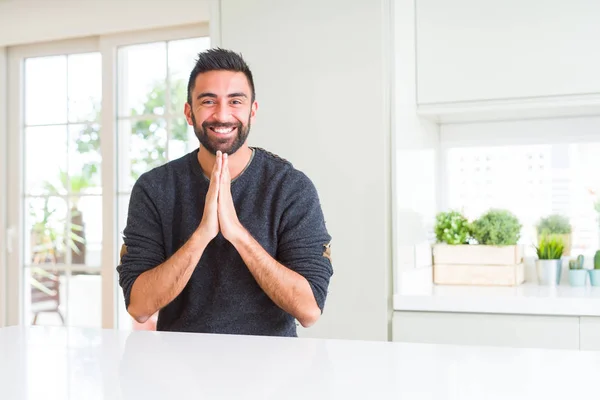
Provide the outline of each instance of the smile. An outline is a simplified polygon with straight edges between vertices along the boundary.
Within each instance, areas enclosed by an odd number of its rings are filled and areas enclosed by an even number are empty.
[[[237,128],[235,127],[211,127],[210,129],[214,132],[221,135],[225,135],[230,133],[234,131]]]

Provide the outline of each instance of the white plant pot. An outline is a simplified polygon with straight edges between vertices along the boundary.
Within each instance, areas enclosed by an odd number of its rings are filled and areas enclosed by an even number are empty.
[[[559,286],[562,273],[562,259],[554,260],[541,260],[537,259],[536,262],[536,271],[539,285],[550,286]]]

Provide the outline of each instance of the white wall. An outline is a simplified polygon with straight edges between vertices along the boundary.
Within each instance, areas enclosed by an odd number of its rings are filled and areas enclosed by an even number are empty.
[[[1,67],[6,64],[6,50],[0,46],[0,194],[0,225],[0,327],[5,326],[6,310],[6,292],[5,287],[7,271],[6,270],[6,245],[7,241],[5,235],[6,219],[7,195],[6,191],[7,175],[7,103],[6,101],[7,93],[5,89],[7,86],[7,77],[6,70]]]
[[[411,0],[395,0],[394,5],[394,120],[394,145],[396,156],[393,168],[394,172],[395,230],[395,291],[399,292],[404,285],[414,286],[417,282],[427,286],[431,280],[431,253],[427,241],[431,223],[438,208],[438,185],[439,129],[438,125],[417,115],[415,11],[415,2]]]
[[[370,0],[221,0],[221,46],[242,52],[254,72],[259,108],[256,122],[250,135],[251,144],[264,147],[291,161],[314,181],[320,194],[328,228],[333,237],[332,250],[335,271],[324,315],[314,327],[301,332],[301,336],[380,340],[388,340],[391,305],[391,267],[390,160],[389,63],[389,2]]]
[[[418,70],[419,103],[433,103],[547,96],[577,95],[591,93],[600,93],[600,53],[597,48],[600,35],[600,3],[596,0],[451,0],[416,0],[417,8]]]
[[[74,37],[88,36],[154,28],[189,24],[209,21],[210,0],[62,0],[6,0],[0,3],[0,46],[49,41]]]

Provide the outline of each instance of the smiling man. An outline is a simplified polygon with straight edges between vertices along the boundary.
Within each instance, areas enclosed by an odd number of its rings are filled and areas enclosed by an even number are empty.
[[[159,310],[157,330],[283,336],[297,336],[295,319],[306,328],[315,323],[323,311],[330,279],[333,273],[330,254],[330,236],[327,231],[317,192],[311,180],[287,161],[263,149],[250,147],[246,141],[258,109],[252,73],[240,55],[224,49],[212,49],[200,54],[188,82],[188,97],[184,112],[200,143],[199,149],[142,175],[132,189],[121,261],[117,269],[128,312],[141,324]]]

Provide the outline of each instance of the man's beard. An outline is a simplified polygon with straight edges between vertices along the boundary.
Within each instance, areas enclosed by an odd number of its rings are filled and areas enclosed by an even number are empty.
[[[217,150],[230,155],[236,152],[245,142],[249,134],[251,123],[249,117],[246,127],[240,122],[234,123],[204,122],[199,127],[197,124],[194,116],[192,112],[191,117],[193,124],[193,128],[196,136],[200,142],[200,144],[213,154],[216,154]],[[211,128],[228,128],[231,127],[236,127],[236,134],[233,139],[230,138],[222,139],[210,137],[207,131]]]

